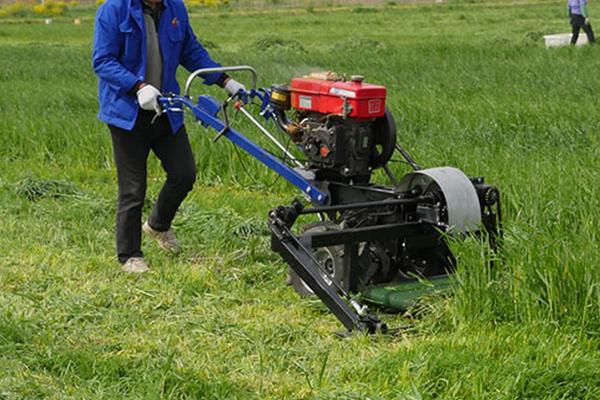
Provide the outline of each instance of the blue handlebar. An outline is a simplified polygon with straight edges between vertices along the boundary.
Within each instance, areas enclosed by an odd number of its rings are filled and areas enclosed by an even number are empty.
[[[298,172],[250,140],[216,116],[223,107],[214,97],[204,95],[198,97],[198,103],[194,104],[190,98],[178,95],[159,96],[159,103],[165,112],[183,112],[185,107],[191,110],[196,120],[206,127],[210,127],[239,147],[298,188],[314,202],[321,205],[327,204],[329,196]],[[261,100],[261,115],[267,119],[272,118],[272,111],[269,106],[270,92],[265,89],[253,90],[236,95],[242,98],[246,95],[247,99],[257,98]]]

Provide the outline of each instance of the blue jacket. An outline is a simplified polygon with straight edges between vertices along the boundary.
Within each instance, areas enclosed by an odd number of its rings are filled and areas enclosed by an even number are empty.
[[[126,130],[131,130],[134,126],[139,110],[136,94],[132,90],[137,82],[143,81],[146,68],[146,34],[141,0],[107,0],[96,13],[93,50],[93,68],[99,79],[99,120]],[[219,66],[197,40],[190,26],[187,12],[182,0],[163,0],[164,8],[160,17],[158,28],[158,35],[163,61],[162,93],[170,92],[179,93],[180,89],[176,79],[176,69],[180,64],[190,71],[202,68]],[[183,113],[169,113],[168,117],[174,134],[183,124]],[[204,76],[205,83],[212,84],[220,77],[220,72]]]

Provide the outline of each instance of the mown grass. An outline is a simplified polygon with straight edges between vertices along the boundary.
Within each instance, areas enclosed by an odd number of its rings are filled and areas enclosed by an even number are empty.
[[[269,208],[289,201],[297,193],[247,157],[242,163],[226,142],[211,143],[212,134],[188,121],[200,179],[174,224],[186,247],[183,255],[170,259],[149,242],[143,246],[154,271],[140,278],[122,275],[114,258],[113,226],[116,183],[109,136],[106,127],[96,120],[96,82],[90,66],[92,24],[86,19],[81,27],[60,19],[51,24],[0,24],[0,227],[0,398],[297,398],[346,399],[437,398],[600,398],[600,361],[599,210],[598,67],[598,48],[545,50],[542,34],[569,31],[562,2],[509,3],[387,7],[373,12],[293,12],[252,16],[222,13],[193,15],[193,27],[215,57],[225,64],[251,64],[260,71],[262,86],[319,68],[366,75],[368,81],[386,84],[402,143],[423,166],[454,165],[473,175],[483,175],[502,190],[505,209],[506,241],[499,268],[489,271],[484,250],[474,242],[452,244],[461,264],[454,296],[430,298],[410,316],[384,316],[393,324],[415,323],[415,328],[398,337],[337,339],[330,334],[340,326],[316,300],[300,299],[283,284],[286,267],[270,250],[263,221]],[[157,161],[150,160],[149,197],[154,198],[164,178]],[[398,172],[408,171],[402,164],[393,164]],[[242,131],[250,127],[238,120]]]

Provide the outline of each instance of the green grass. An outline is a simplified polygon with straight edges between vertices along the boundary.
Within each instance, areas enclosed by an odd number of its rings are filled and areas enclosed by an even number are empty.
[[[597,172],[600,168],[598,47],[544,49],[542,34],[569,31],[562,2],[547,1],[516,4],[454,2],[442,5],[385,7],[374,12],[303,10],[247,15],[213,12],[193,15],[194,30],[221,63],[255,65],[265,86],[317,69],[330,69],[348,74],[359,73],[389,89],[389,103],[399,126],[399,140],[423,166],[454,165],[473,175],[483,175],[502,190],[505,209],[506,242],[500,267],[490,272],[483,249],[475,242],[452,244],[461,265],[452,297],[432,297],[407,316],[383,315],[391,324],[415,323],[415,328],[398,337],[336,339],[331,333],[341,327],[316,299],[299,299],[283,282],[286,266],[270,249],[264,223],[268,209],[288,202],[298,193],[249,158],[240,161],[227,142],[211,143],[212,133],[188,122],[200,178],[174,224],[186,247],[176,259],[163,255],[151,242],[143,245],[153,271],[141,278],[122,275],[115,260],[113,229],[116,183],[109,132],[96,118],[96,81],[90,65],[92,22],[87,17],[79,27],[66,17],[51,24],[0,22],[0,365],[0,399],[205,398],[431,399],[600,398],[600,320],[600,192]],[[147,212],[164,179],[159,163],[151,157]],[[219,94],[219,90],[196,85],[194,91]],[[408,171],[401,163],[393,166],[400,173]],[[251,127],[237,119],[242,131]],[[591,16],[600,13],[592,3]]]

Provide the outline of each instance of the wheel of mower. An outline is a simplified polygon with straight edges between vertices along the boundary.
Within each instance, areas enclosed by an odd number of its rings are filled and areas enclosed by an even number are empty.
[[[481,210],[478,196],[473,184],[467,176],[461,170],[451,167],[438,167],[416,171],[409,174],[405,175],[399,184],[398,189],[402,191],[409,191],[416,188],[420,188],[423,195],[430,193],[441,193],[442,195],[446,210],[446,214],[442,222],[446,223],[451,229],[450,233],[463,233],[480,230],[481,220]]]
[[[341,284],[343,277],[343,246],[339,245],[337,246],[331,246],[313,249],[313,256],[329,274],[337,284]],[[289,271],[289,282],[297,293],[303,297],[312,296],[315,294],[308,285],[290,268]],[[312,233],[317,233],[329,231],[336,231],[340,230],[339,225],[329,221],[323,221],[303,226],[301,230],[303,234]],[[330,281],[330,278],[323,274],[326,281]]]

